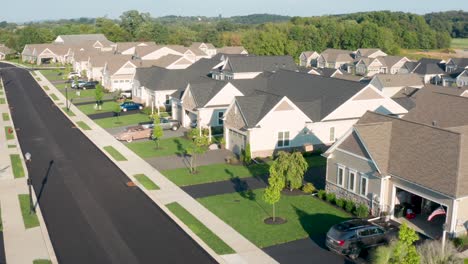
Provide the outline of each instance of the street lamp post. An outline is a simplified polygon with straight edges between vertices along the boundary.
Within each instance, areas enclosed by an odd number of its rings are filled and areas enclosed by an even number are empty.
[[[35,208],[33,203],[32,194],[32,180],[28,173],[27,185],[28,185],[29,194],[30,210],[30,214],[35,213]],[[31,162],[31,154],[28,152],[24,154],[27,163]]]

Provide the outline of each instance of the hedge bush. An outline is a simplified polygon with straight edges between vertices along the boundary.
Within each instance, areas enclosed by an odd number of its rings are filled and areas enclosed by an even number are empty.
[[[345,200],[340,198],[341,199],[336,199],[335,202],[336,205],[341,208],[344,208],[345,202]]]
[[[359,204],[355,209],[354,214],[359,217],[362,218],[368,217],[369,215],[369,210],[367,206],[363,204]]]
[[[309,182],[304,185],[303,184],[302,190],[304,193],[309,194],[313,193],[316,189],[314,185],[311,183]]]
[[[354,202],[350,200],[346,200],[345,205],[345,210],[349,213],[353,212],[355,205],[355,203]]]
[[[324,190],[319,190],[317,195],[318,195],[319,198],[323,200],[325,200],[326,196],[326,191]]]
[[[467,235],[464,235],[454,238],[453,242],[455,247],[461,249],[467,246],[468,246],[468,237]]]
[[[336,196],[334,193],[327,193],[326,196],[327,203],[328,202],[333,204],[335,202]]]

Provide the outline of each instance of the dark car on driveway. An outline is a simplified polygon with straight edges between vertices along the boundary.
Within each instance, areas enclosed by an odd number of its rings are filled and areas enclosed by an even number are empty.
[[[143,105],[138,103],[132,102],[125,102],[121,104],[120,107],[123,112],[126,112],[130,110],[141,110],[143,109]]]
[[[328,232],[326,238],[326,246],[331,250],[339,254],[348,256],[352,259],[358,258],[361,252],[369,248],[389,243],[393,239],[396,237],[398,229],[396,226],[389,226],[385,227],[363,219],[355,219],[347,221],[332,226]]]

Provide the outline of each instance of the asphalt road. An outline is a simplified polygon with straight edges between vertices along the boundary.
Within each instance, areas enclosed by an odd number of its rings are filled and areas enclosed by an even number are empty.
[[[6,259],[4,247],[3,234],[3,232],[0,232],[0,264],[4,264],[6,263]]]
[[[33,155],[28,167],[54,248],[60,263],[188,263],[215,263],[213,259],[175,224],[170,218],[143,193],[135,187],[126,187],[127,177],[66,118],[46,95],[27,71],[20,69],[6,69],[1,71],[15,126],[22,150]],[[0,68],[12,66],[0,63]]]

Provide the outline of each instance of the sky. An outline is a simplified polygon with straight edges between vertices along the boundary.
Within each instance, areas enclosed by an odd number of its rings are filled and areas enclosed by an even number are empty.
[[[50,20],[63,18],[96,17],[106,16],[110,18],[116,18],[125,11],[135,9],[141,12],[148,12],[155,17],[169,15],[194,16],[216,16],[220,14],[224,17],[261,13],[265,13],[295,16],[313,16],[331,14],[339,14],[366,11],[386,10],[410,12],[420,14],[450,10],[461,10],[468,11],[468,0],[324,0],[237,0],[233,1],[207,0],[200,1],[190,0],[107,0],[40,0],[40,4],[35,0],[3,1],[0,11],[0,21],[16,22],[17,23],[42,20]]]

